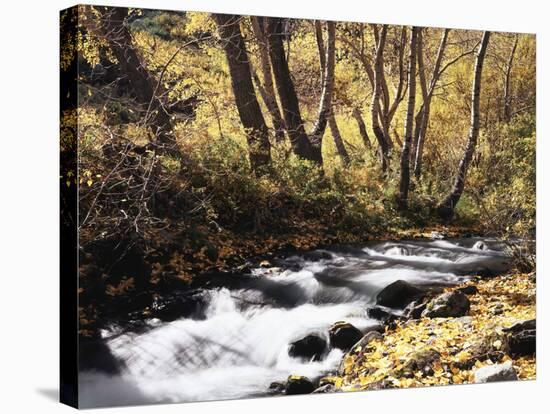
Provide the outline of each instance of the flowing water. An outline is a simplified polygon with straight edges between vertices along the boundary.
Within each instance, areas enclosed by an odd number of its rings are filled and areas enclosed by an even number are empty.
[[[329,325],[341,320],[349,322],[364,331],[378,322],[367,317],[367,307],[375,305],[377,293],[390,283],[400,279],[416,285],[450,285],[459,283],[480,272],[498,274],[508,270],[508,260],[501,245],[494,241],[469,238],[426,241],[376,242],[362,248],[342,247],[299,254],[274,261],[271,269],[258,268],[238,286],[209,288],[204,291],[207,306],[201,314],[171,322],[147,321],[147,329],[136,332],[115,333],[107,330],[104,334],[109,351],[120,362],[121,374],[112,375],[96,372],[80,373],[80,398],[83,407],[162,402],[182,402],[226,399],[265,395],[271,382],[284,380],[290,374],[315,378],[335,370],[341,361],[342,351],[333,348],[321,361],[311,362],[289,357],[288,344],[313,332],[327,339]]]

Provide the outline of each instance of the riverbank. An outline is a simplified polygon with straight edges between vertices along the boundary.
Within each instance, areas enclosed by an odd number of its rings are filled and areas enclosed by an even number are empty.
[[[536,317],[536,273],[511,273],[489,279],[477,279],[458,287],[446,288],[447,293],[462,288],[468,295],[471,306],[467,316],[432,318],[426,317],[397,322],[382,335],[377,335],[365,345],[354,347],[343,359],[339,375],[323,379],[322,382],[334,384],[334,391],[354,391],[389,388],[401,388],[482,382],[511,379],[532,380],[536,378],[536,359],[534,351],[534,336],[534,325],[525,321],[534,321]]]

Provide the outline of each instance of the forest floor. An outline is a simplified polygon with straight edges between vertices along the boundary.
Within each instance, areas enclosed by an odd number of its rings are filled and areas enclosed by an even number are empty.
[[[517,354],[510,346],[511,326],[536,319],[536,273],[528,273],[512,273],[488,279],[473,280],[461,286],[446,289],[450,291],[462,287],[474,285],[476,293],[469,296],[471,305],[469,316],[454,318],[422,318],[398,322],[381,336],[372,340],[365,347],[357,346],[344,357],[339,375],[325,378],[323,382],[332,383],[337,391],[355,391],[373,389],[415,387],[454,384],[476,383],[476,371],[483,367],[511,362],[519,380],[532,380],[536,378],[536,360],[534,352]]]

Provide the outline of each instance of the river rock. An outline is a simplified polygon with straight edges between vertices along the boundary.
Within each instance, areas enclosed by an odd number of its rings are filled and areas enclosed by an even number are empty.
[[[420,318],[422,313],[426,308],[427,304],[426,302],[418,301],[413,301],[404,309],[403,316],[406,319],[418,319]]]
[[[483,383],[503,381],[512,381],[518,379],[516,371],[512,365],[512,361],[508,361],[502,364],[490,365],[477,369],[474,373],[474,377],[475,383]]]
[[[360,340],[362,339],[363,335],[360,330],[351,324],[346,322],[340,321],[332,325],[329,330],[329,340],[331,347],[340,349],[344,351],[347,351]]]
[[[463,293],[457,290],[444,293],[431,300],[427,305],[425,309],[420,316],[433,318],[438,317],[458,317],[468,315],[470,308],[470,302],[467,296]]]
[[[322,250],[312,250],[314,251],[307,252],[303,254],[304,259],[311,261],[329,260],[333,257],[332,256],[328,251]]]
[[[268,392],[271,394],[282,394],[285,392],[286,388],[286,384],[283,382],[275,381],[277,382],[272,382],[269,387]]]
[[[487,250],[488,248],[486,244],[482,241],[478,241],[474,244],[473,249],[480,250]]]
[[[474,285],[469,285],[456,289],[459,291],[465,294],[466,295],[473,295],[478,293],[478,290],[476,286]]]
[[[386,311],[381,308],[377,307],[367,308],[367,315],[369,318],[374,319],[381,321],[385,321],[389,319],[393,316],[390,312]]]
[[[291,343],[289,347],[288,352],[291,357],[304,358],[308,360],[320,360],[325,353],[327,349],[327,344],[325,339],[317,335],[311,334],[301,339]]]
[[[513,356],[526,356],[535,354],[536,350],[536,319],[525,321],[516,324],[509,328],[502,330],[507,333],[509,353]]]
[[[298,376],[292,375],[288,377],[286,385],[285,394],[287,395],[310,394],[315,390],[315,386],[309,378],[302,376]]]
[[[384,288],[377,294],[376,301],[378,305],[394,308],[403,308],[408,304],[424,295],[424,291],[403,280],[397,280]]]

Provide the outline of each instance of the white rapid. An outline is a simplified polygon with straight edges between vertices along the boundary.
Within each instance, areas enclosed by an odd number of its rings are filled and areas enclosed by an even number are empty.
[[[83,407],[145,403],[201,401],[238,398],[265,395],[270,382],[284,380],[289,375],[304,375],[313,379],[336,370],[343,352],[334,348],[321,361],[310,362],[290,357],[287,350],[290,343],[312,333],[328,338],[328,328],[336,321],[345,320],[363,331],[378,322],[367,317],[367,307],[375,305],[376,294],[387,285],[399,279],[418,285],[442,285],[459,283],[480,272],[497,274],[506,271],[508,264],[507,257],[496,242],[473,239],[374,243],[362,248],[337,248],[296,255],[274,261],[272,269],[255,269],[252,276],[236,288],[213,288],[205,291],[207,306],[200,318],[186,318],[166,323],[154,319],[147,322],[147,328],[138,332],[117,333],[105,331],[104,335],[109,350],[121,364],[121,374],[113,375],[96,372],[80,373],[80,399]]]

